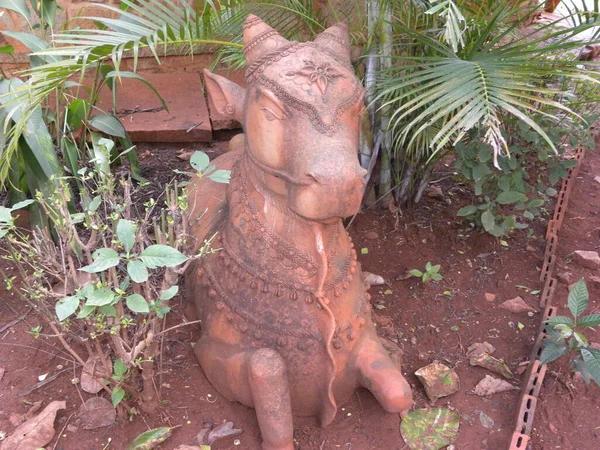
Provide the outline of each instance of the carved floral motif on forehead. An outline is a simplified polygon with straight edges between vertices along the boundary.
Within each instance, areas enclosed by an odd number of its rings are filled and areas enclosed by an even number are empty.
[[[321,93],[321,95],[325,95],[329,84],[337,78],[346,78],[346,75],[341,73],[328,62],[316,61],[318,60],[304,60],[305,65],[302,69],[295,71],[290,71],[285,74],[287,78],[291,79],[294,83],[302,86],[306,85],[310,89],[311,84],[315,84]],[[303,87],[306,91],[306,87]]]

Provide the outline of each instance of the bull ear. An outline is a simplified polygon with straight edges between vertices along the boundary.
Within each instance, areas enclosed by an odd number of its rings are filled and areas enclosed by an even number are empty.
[[[216,110],[223,114],[231,117],[241,123],[243,116],[243,110],[246,93],[246,89],[242,87],[222,76],[213,73],[206,69],[203,70],[206,87],[208,91],[209,101]]]
[[[314,44],[328,51],[332,54],[336,56],[339,61],[347,65],[351,65],[350,44],[350,37],[347,26],[343,23],[336,23],[319,34],[314,40]]]

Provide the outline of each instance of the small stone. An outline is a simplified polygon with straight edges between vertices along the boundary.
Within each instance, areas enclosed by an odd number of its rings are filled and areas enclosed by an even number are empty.
[[[363,272],[364,282],[366,284],[370,286],[375,286],[382,285],[386,284],[384,278],[378,275],[370,273],[371,272]]]
[[[589,281],[593,284],[599,287],[600,287],[600,276],[599,276],[594,275],[589,277]]]
[[[379,234],[374,231],[369,231],[365,233],[364,237],[371,240],[375,240],[379,238]]]
[[[68,424],[66,430],[71,433],[76,433],[78,430],[77,426],[76,426],[72,424]]]
[[[587,251],[579,250],[574,252],[573,253],[573,260],[580,265],[587,268],[594,269],[600,269],[600,255],[595,251]]]
[[[507,310],[514,313],[532,312],[536,312],[536,310],[530,306],[519,296],[514,298],[506,301],[499,305],[500,308]]]
[[[443,192],[442,189],[436,186],[431,186],[426,190],[426,195],[431,198],[439,199],[440,200],[444,198]]]
[[[493,302],[495,301],[497,296],[495,294],[489,293],[485,293],[484,296],[485,301],[489,302]]]
[[[594,181],[595,181],[600,184],[600,176],[596,176],[595,178],[594,176]]]
[[[455,371],[447,366],[436,361],[416,371],[415,374],[423,385],[428,398],[434,403],[438,398],[450,395],[458,391],[460,387],[459,378]]]
[[[481,423],[485,428],[489,429],[493,428],[494,424],[494,420],[484,413],[480,412],[479,418]]]
[[[571,272],[564,272],[557,275],[558,280],[564,284],[568,285],[572,284],[572,276],[573,276]]]
[[[533,247],[534,246],[529,245],[526,246],[526,251],[527,251],[534,253],[538,251]]]

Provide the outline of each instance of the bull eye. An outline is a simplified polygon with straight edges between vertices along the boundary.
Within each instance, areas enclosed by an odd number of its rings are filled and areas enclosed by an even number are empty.
[[[265,118],[269,121],[271,121],[279,119],[273,111],[266,107],[262,107],[260,108],[263,112],[264,110]]]

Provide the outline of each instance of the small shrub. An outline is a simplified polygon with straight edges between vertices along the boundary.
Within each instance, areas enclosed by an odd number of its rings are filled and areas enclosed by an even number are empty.
[[[425,267],[425,271],[423,272],[417,269],[410,270],[410,274],[414,277],[420,278],[424,284],[430,280],[439,281],[444,278],[439,272],[441,265],[432,265],[431,262],[427,262]]]
[[[589,294],[585,283],[582,278],[573,287],[569,293],[568,300],[568,307],[573,317],[563,316],[556,316],[547,321],[546,332],[548,336],[543,342],[543,349],[540,359],[541,364],[547,364],[565,355],[569,355],[571,365],[573,370],[581,373],[586,383],[593,379],[600,386],[600,350],[591,347],[582,331],[587,328],[600,326],[600,314],[593,314],[582,316],[588,306]]]
[[[39,337],[42,327],[48,327],[77,362],[92,372],[92,376],[110,395],[114,406],[123,404],[126,412],[131,409],[127,402],[131,399],[139,403],[144,410],[151,410],[158,404],[153,379],[165,317],[171,311],[170,300],[178,293],[178,280],[192,261],[214,251],[208,242],[196,253],[191,253],[188,236],[189,227],[186,220],[187,196],[180,184],[167,185],[160,200],[149,199],[142,204],[138,192],[129,179],[117,180],[112,172],[105,170],[99,161],[94,166],[81,168],[74,179],[65,177],[55,180],[58,189],[47,197],[38,192],[35,199],[19,203],[10,208],[0,207],[0,232],[2,257],[17,267],[20,280],[16,282],[2,271],[7,287],[39,311],[43,324],[31,332]],[[48,217],[50,228],[36,228],[30,233],[16,227],[13,215],[35,201]],[[198,152],[193,156],[198,176],[206,175],[215,181],[227,182],[229,173],[208,167],[208,157]],[[81,195],[76,210],[70,194],[69,183],[77,181]],[[140,393],[136,387],[139,383],[143,388]]]

